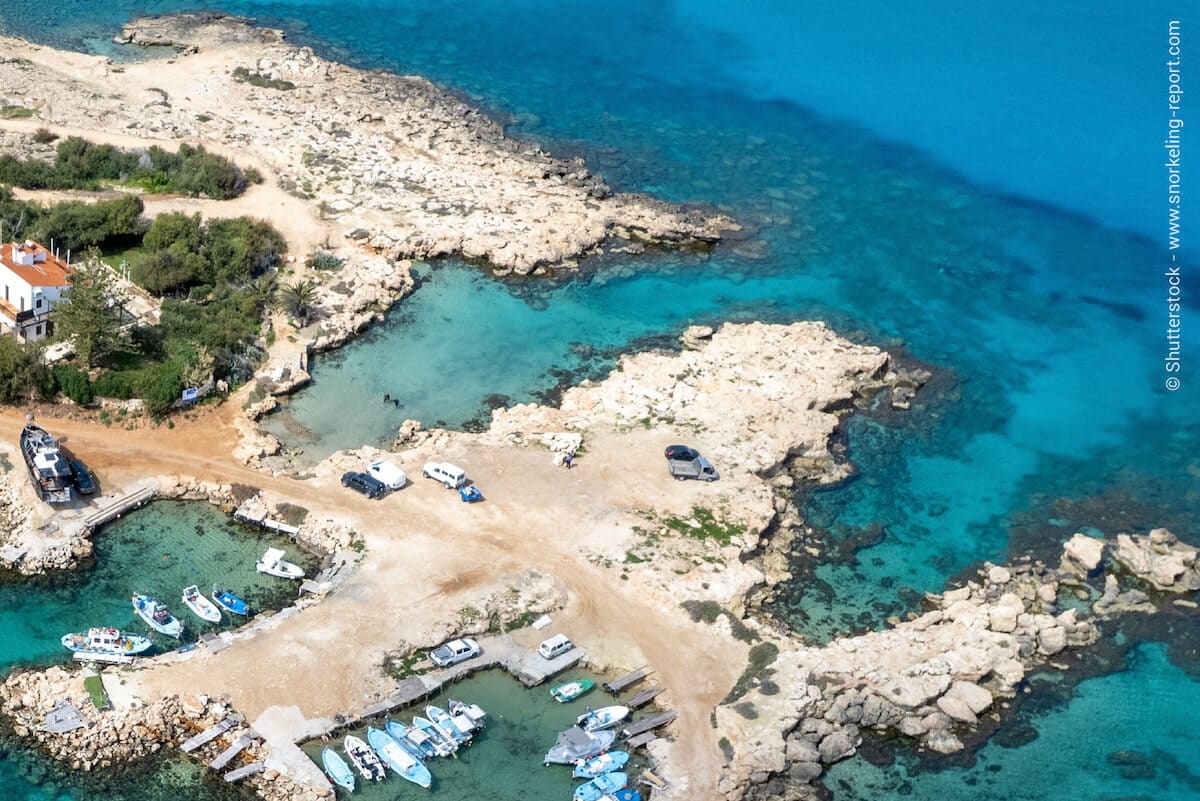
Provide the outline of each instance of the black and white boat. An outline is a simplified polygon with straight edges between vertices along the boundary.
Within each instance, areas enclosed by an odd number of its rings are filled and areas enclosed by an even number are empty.
[[[71,501],[74,482],[74,473],[69,459],[61,450],[52,436],[42,428],[32,423],[27,423],[22,431],[20,439],[21,450],[35,488],[42,500],[50,504],[67,503]]]

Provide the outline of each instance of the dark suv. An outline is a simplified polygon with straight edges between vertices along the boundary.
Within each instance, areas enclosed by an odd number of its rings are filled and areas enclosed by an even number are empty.
[[[666,448],[665,453],[666,459],[673,461],[693,461],[699,457],[699,453],[695,450],[685,445],[671,445]]]
[[[71,464],[74,475],[75,484],[78,491],[81,495],[88,495],[96,492],[96,487],[93,476],[86,466],[80,460],[74,460]]]
[[[365,473],[351,471],[345,473],[341,479],[342,485],[356,490],[370,499],[378,499],[387,493],[387,487],[380,481]]]

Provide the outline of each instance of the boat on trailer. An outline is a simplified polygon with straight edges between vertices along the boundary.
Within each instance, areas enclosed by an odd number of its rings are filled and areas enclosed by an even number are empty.
[[[149,596],[136,593],[132,595],[132,607],[148,626],[162,634],[178,639],[182,637],[183,623],[172,615],[165,605]]]
[[[355,788],[355,778],[347,762],[334,750],[326,745],[322,752],[322,763],[328,776],[333,783],[346,789],[352,793]]]
[[[115,628],[92,627],[85,633],[70,633],[63,636],[61,642],[63,646],[75,653],[126,656],[132,656],[143,653],[151,647],[152,643],[148,638],[126,634]]]
[[[235,615],[246,616],[249,614],[249,607],[247,602],[228,589],[213,585],[211,596],[216,605],[228,612]]]
[[[380,781],[386,778],[386,768],[376,753],[362,739],[352,735],[348,735],[344,739],[343,744],[348,757],[366,781]]]
[[[69,503],[72,498],[72,487],[74,483],[74,473],[69,459],[61,450],[53,437],[46,431],[32,422],[27,422],[20,435],[20,448],[30,474],[34,487],[42,501],[52,504]]]
[[[213,623],[219,623],[221,619],[221,610],[210,600],[199,592],[198,586],[193,585],[184,589],[182,593],[182,601],[196,616],[205,621]]]

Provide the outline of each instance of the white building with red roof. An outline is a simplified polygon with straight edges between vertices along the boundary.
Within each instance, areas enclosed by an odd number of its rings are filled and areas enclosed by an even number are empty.
[[[0,299],[0,327],[29,341],[42,340],[53,331],[49,314],[54,304],[61,300],[70,289],[73,270],[67,263],[36,242],[27,239],[24,243],[3,243],[0,247],[0,285],[3,289],[3,295]]]

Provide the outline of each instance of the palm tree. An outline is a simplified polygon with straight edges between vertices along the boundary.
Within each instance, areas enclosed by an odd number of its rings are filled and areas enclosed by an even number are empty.
[[[278,282],[274,273],[266,273],[258,277],[248,284],[245,291],[254,304],[257,311],[261,314],[267,309],[273,307],[277,301],[278,289]]]
[[[280,301],[285,312],[296,319],[301,326],[306,325],[316,298],[317,284],[311,280],[302,280],[285,286],[280,294]]]

